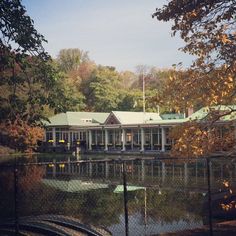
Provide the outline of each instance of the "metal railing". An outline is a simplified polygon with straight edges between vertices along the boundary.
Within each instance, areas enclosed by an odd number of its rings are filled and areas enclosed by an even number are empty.
[[[207,230],[210,235],[214,234],[214,222],[234,219],[236,213],[234,205],[235,201],[236,163],[234,159],[219,159],[213,158],[191,159],[183,159],[123,158],[119,160],[94,160],[29,163],[20,164],[14,163],[0,165],[0,232],[13,232],[17,235],[22,235],[22,232],[39,232],[54,231],[61,235],[73,235],[71,232],[91,232],[103,235],[157,235],[161,233],[176,232],[176,233],[197,228]]]

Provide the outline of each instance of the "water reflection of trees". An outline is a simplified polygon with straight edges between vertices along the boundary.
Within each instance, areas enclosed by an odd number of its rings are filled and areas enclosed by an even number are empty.
[[[31,165],[33,166],[19,166],[17,170],[14,174],[14,168],[7,166],[0,168],[0,205],[0,218],[13,217],[15,213],[15,193],[17,193],[17,199],[19,203],[23,202],[24,198],[21,193],[29,192],[33,192],[37,189],[37,185],[41,182],[41,180],[45,173],[45,169],[41,166]],[[16,182],[14,181],[17,177]],[[15,187],[15,182],[17,184]]]
[[[113,194],[113,188],[92,190],[83,192],[74,193],[58,191],[56,188],[46,186],[42,181],[45,168],[42,166],[37,166],[33,165],[31,166],[23,166],[18,169],[18,192],[17,196],[18,204],[18,212],[19,216],[35,216],[45,214],[55,214],[71,216],[75,217],[87,224],[100,225],[108,226],[119,222],[119,217],[123,210],[123,202],[122,195]],[[0,177],[0,187],[1,191],[0,200],[0,219],[14,218],[15,214],[15,201],[14,196],[15,192],[14,177],[14,168],[8,169],[1,170]]]

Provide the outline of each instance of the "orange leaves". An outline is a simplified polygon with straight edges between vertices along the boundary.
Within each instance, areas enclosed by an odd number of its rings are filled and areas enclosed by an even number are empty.
[[[208,126],[204,123],[196,122],[192,121],[175,127],[171,130],[170,137],[175,140],[174,146],[173,146],[171,151],[171,155],[175,157],[198,157],[211,154],[211,153],[219,151],[226,151],[231,150],[234,144],[234,131],[224,126],[218,126],[212,127]],[[225,181],[225,187],[227,184]]]
[[[234,104],[236,100],[235,87],[234,79],[236,75],[235,64],[235,51],[236,45],[235,30],[236,24],[235,17],[236,1],[225,1],[221,0],[217,1],[194,1],[180,1],[170,0],[168,4],[164,5],[163,8],[157,9],[153,16],[162,21],[172,21],[172,31],[174,35],[178,32],[186,44],[181,50],[197,57],[190,68],[184,75],[177,78],[177,80],[170,79],[166,92],[167,96],[172,96],[172,105],[183,108],[186,104],[180,99],[183,97],[193,105],[201,106],[225,104]]]
[[[14,122],[3,123],[0,125],[2,132],[4,132],[8,137],[9,141],[9,145],[14,148],[21,151],[31,152],[34,150],[33,149],[37,147],[37,143],[38,141],[43,139],[44,132],[43,129],[37,126],[34,126],[27,124],[27,122],[20,120],[22,119],[17,118]]]
[[[224,180],[223,183],[223,184],[227,189],[229,186],[229,181]]]
[[[233,190],[230,188],[233,186],[230,186],[230,182],[226,180],[223,180],[222,185],[223,183],[224,188],[226,189],[224,197],[224,203],[220,203],[220,207],[225,211],[229,211],[235,208],[236,208],[236,203],[234,199],[233,201],[231,197],[233,193]]]
[[[220,39],[223,44],[231,43],[231,41],[226,34],[222,34]]]

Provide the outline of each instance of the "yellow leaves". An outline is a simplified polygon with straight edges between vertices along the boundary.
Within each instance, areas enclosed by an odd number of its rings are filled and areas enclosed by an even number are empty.
[[[233,79],[230,75],[228,78],[229,82],[233,82]]]
[[[221,37],[221,42],[222,40],[223,44],[231,43],[231,41],[226,34],[223,34]]]
[[[234,208],[236,208],[236,206],[235,201],[231,201],[230,203],[226,203],[225,205],[225,203],[221,203],[220,205],[221,207],[224,211],[228,211]]]
[[[224,179],[223,184],[227,189],[229,186],[229,181],[225,180]]]
[[[226,211],[229,211],[231,208],[230,204],[223,204],[222,202],[221,207],[222,209]]]
[[[194,9],[191,13],[192,18],[193,17],[196,17],[197,15],[196,11]]]
[[[193,18],[197,17],[197,14],[195,10],[192,11],[187,13],[186,16],[189,18]]]
[[[188,122],[179,126],[174,127],[170,133],[170,138],[176,141],[171,151],[171,155],[177,157],[179,156],[184,157],[198,157],[211,154],[213,152],[224,150],[228,150],[232,148],[234,141],[234,134],[232,130],[227,130],[224,126],[224,131],[222,135],[222,127],[213,127],[215,128],[206,127],[205,124],[192,121],[193,122]],[[225,180],[223,183],[225,187],[229,188],[229,183]]]

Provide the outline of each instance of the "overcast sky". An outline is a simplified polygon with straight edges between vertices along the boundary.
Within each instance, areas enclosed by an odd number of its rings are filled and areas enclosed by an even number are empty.
[[[171,37],[170,23],[159,22],[151,17],[156,7],[160,7],[169,1],[161,0],[22,0],[23,5],[26,7],[28,13],[35,23],[35,27],[49,42],[44,46],[51,56],[55,58],[57,56],[60,49],[69,48],[77,48],[89,52],[89,57],[98,64],[113,66],[120,70],[128,70],[135,71],[135,67],[140,64],[162,68],[168,68],[175,64],[182,62],[186,66],[190,64],[192,60],[190,56],[179,51],[178,48],[184,45],[182,40],[178,37]]]

